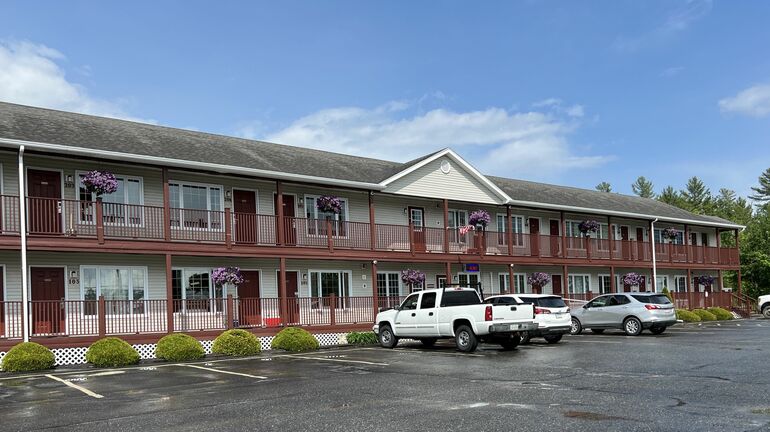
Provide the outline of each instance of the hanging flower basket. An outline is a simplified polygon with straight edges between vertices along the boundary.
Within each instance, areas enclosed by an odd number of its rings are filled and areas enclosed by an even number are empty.
[[[118,187],[118,183],[114,174],[110,172],[94,170],[85,174],[82,179],[82,183],[87,192],[95,194],[98,198],[105,194],[110,194],[115,192]]]
[[[316,208],[324,212],[329,212],[339,214],[342,212],[342,202],[340,198],[336,196],[330,195],[326,195],[320,196],[316,199]]]
[[[639,273],[631,272],[626,274],[622,277],[622,281],[624,285],[633,286],[641,286],[643,282],[644,278],[643,276],[638,274]]]
[[[422,285],[425,281],[426,277],[424,273],[418,270],[410,269],[401,271],[401,279],[403,283],[411,287],[418,286]]]
[[[662,232],[662,237],[671,241],[672,241],[676,239],[678,235],[678,231],[673,227],[667,227],[669,228],[665,228]]]
[[[715,278],[709,275],[700,275],[695,278],[696,283],[705,287],[709,288],[713,285]]]
[[[597,232],[599,230],[600,226],[598,222],[594,220],[585,220],[580,223],[578,227],[580,231],[584,236],[588,236],[591,233]]]
[[[212,282],[217,286],[231,285],[236,287],[243,283],[244,279],[238,267],[220,267],[213,270],[211,276]]]
[[[534,288],[540,289],[551,282],[551,277],[547,273],[541,272],[535,272],[530,274],[527,280],[530,285]]]
[[[469,224],[473,226],[480,225],[485,228],[491,221],[491,217],[487,211],[481,209],[472,212],[469,217]]]

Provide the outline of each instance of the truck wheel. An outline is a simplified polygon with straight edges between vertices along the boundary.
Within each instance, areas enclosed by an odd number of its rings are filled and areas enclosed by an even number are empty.
[[[770,305],[767,305],[763,307],[762,311],[762,315],[766,318],[770,319]]]
[[[571,321],[570,334],[573,335],[579,335],[582,331],[582,326],[579,320],[573,317]]]
[[[386,325],[380,329],[379,334],[379,341],[381,346],[385,348],[393,348],[397,345],[398,341],[398,337],[394,335],[390,326]]]
[[[437,340],[437,338],[421,338],[420,341],[424,347],[430,347],[434,346]]]
[[[530,343],[531,339],[531,334],[527,331],[523,331],[519,333],[520,335],[520,344],[525,345]]]
[[[630,317],[625,320],[623,324],[623,328],[625,332],[628,336],[638,336],[642,331],[642,325],[639,319],[634,317]]]
[[[555,335],[548,335],[544,336],[544,338],[548,344],[555,344],[559,342],[562,338],[562,334],[557,334]]]
[[[504,350],[512,350],[516,348],[523,340],[521,336],[517,335],[514,335],[509,338],[507,338],[501,341],[500,344]]]
[[[472,329],[466,325],[461,325],[456,331],[456,345],[458,349],[463,352],[471,352],[475,351],[478,345],[478,340]]]

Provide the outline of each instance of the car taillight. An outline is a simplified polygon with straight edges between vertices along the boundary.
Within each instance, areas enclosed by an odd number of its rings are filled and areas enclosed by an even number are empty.
[[[492,306],[487,306],[485,310],[485,321],[492,321],[493,319],[493,310]]]
[[[655,310],[662,309],[662,307],[658,305],[652,304],[645,304],[646,309],[649,310]]]
[[[541,314],[550,314],[551,312],[550,310],[537,307],[535,307],[534,311],[536,315]]]

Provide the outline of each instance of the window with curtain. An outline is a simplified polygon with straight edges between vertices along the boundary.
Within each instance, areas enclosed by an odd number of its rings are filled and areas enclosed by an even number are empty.
[[[577,294],[587,293],[590,289],[590,275],[569,275],[568,285],[569,293]]]
[[[317,208],[316,203],[317,196],[311,196],[309,195],[305,197],[305,215],[307,219],[308,231],[308,235],[327,235],[327,219],[331,221],[331,234],[334,236],[345,236],[347,231],[345,224],[347,220],[348,206],[348,201],[344,198],[340,198],[341,206],[341,212],[337,214],[333,212],[326,212]]]
[[[171,226],[175,228],[183,228],[213,230],[224,230],[223,199],[223,186],[176,182],[169,182],[169,194],[171,210]]]
[[[103,209],[103,223],[121,225],[143,225],[143,210],[141,206],[143,198],[143,185],[142,178],[116,175],[118,186],[114,193],[102,195]],[[87,191],[81,182],[85,173],[78,173],[77,178],[78,184],[79,218],[80,223],[95,223],[95,208],[93,203],[96,199],[96,195]]]
[[[674,278],[675,286],[675,292],[687,292],[687,280],[686,276],[677,276]]]
[[[174,300],[174,307],[175,311],[199,311],[220,312],[224,310],[224,299],[227,295],[227,291],[226,287],[215,287],[210,277],[211,269],[205,268],[177,268],[172,270],[172,292]]]
[[[524,220],[523,216],[511,215],[512,235],[512,243],[514,247],[524,247],[524,238],[523,234],[524,230]],[[497,228],[499,233],[507,233],[507,214],[497,214]],[[500,245],[507,245],[507,235],[502,234],[498,236]]]
[[[449,241],[456,243],[467,243],[468,238],[468,234],[462,235],[459,232],[459,227],[468,225],[468,212],[464,210],[456,210],[450,209],[448,212]]]
[[[654,231],[654,239],[656,244],[667,243],[670,241],[667,239],[664,240],[662,234],[663,229],[656,228]],[[676,238],[673,239],[672,243],[678,245],[684,244],[684,232],[680,230],[677,230]]]
[[[314,301],[312,304],[314,308],[320,307],[322,305],[326,307],[332,306],[328,297],[334,294],[337,298],[337,308],[346,306],[350,293],[351,273],[348,271],[309,271],[309,295],[314,298],[323,297],[320,301]]]
[[[611,281],[611,277],[608,275],[599,275],[598,279],[599,281],[599,290],[600,294],[605,294],[610,293],[612,292]]]
[[[147,269],[142,267],[83,266],[81,270],[81,291],[82,299],[86,301],[97,301],[99,296],[104,296],[106,303],[106,314],[127,314],[144,313],[144,303],[147,293],[146,281]],[[85,310],[85,314],[90,315],[96,314],[96,308],[88,304]]]

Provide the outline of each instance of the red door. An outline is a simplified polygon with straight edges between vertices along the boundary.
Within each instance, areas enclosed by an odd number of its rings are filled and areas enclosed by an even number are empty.
[[[57,171],[50,171],[30,169],[27,172],[27,193],[30,198],[29,205],[29,213],[28,217],[29,223],[29,232],[34,233],[57,234],[62,232],[61,207],[61,173]]]
[[[284,240],[286,245],[296,245],[296,224],[294,220],[296,216],[295,211],[295,199],[293,195],[282,195],[283,203],[284,227]],[[276,217],[277,215],[277,196],[276,194],[274,203],[275,203],[274,207],[276,210]]]
[[[629,230],[627,226],[621,226],[620,230],[621,232],[621,239],[622,247],[621,245],[622,253],[622,259],[627,260],[631,260],[631,253],[629,239]]]
[[[551,283],[553,291],[553,294],[561,296],[562,294],[562,276],[560,275],[552,275],[552,279]]]
[[[540,256],[540,222],[538,218],[529,218],[529,227],[531,248],[531,252],[532,256]]]
[[[298,299],[299,292],[298,283],[298,272],[293,271],[291,272],[286,272],[286,290],[288,310],[287,313],[287,324],[299,324],[300,318],[300,307]]]
[[[424,209],[417,207],[408,207],[409,217],[409,221],[412,227],[412,239],[415,252],[426,252],[426,242],[424,220]]]
[[[637,259],[642,260],[648,255],[645,253],[644,232],[644,228],[636,228],[637,254]]]
[[[64,268],[32,267],[30,273],[32,309],[32,334],[56,334],[64,332],[65,308],[64,296],[65,298]]]
[[[240,271],[245,281],[238,286],[238,317],[242,325],[254,325],[258,326],[262,324],[260,297],[260,275],[259,271]]]
[[[257,212],[256,193],[252,191],[233,189],[233,202],[235,230],[234,231],[236,243],[244,243],[253,244],[257,243],[257,235],[258,231],[257,220]]]
[[[560,220],[550,220],[550,229],[549,233],[550,235],[551,253],[553,257],[560,257],[561,244],[559,235],[560,229]]]

